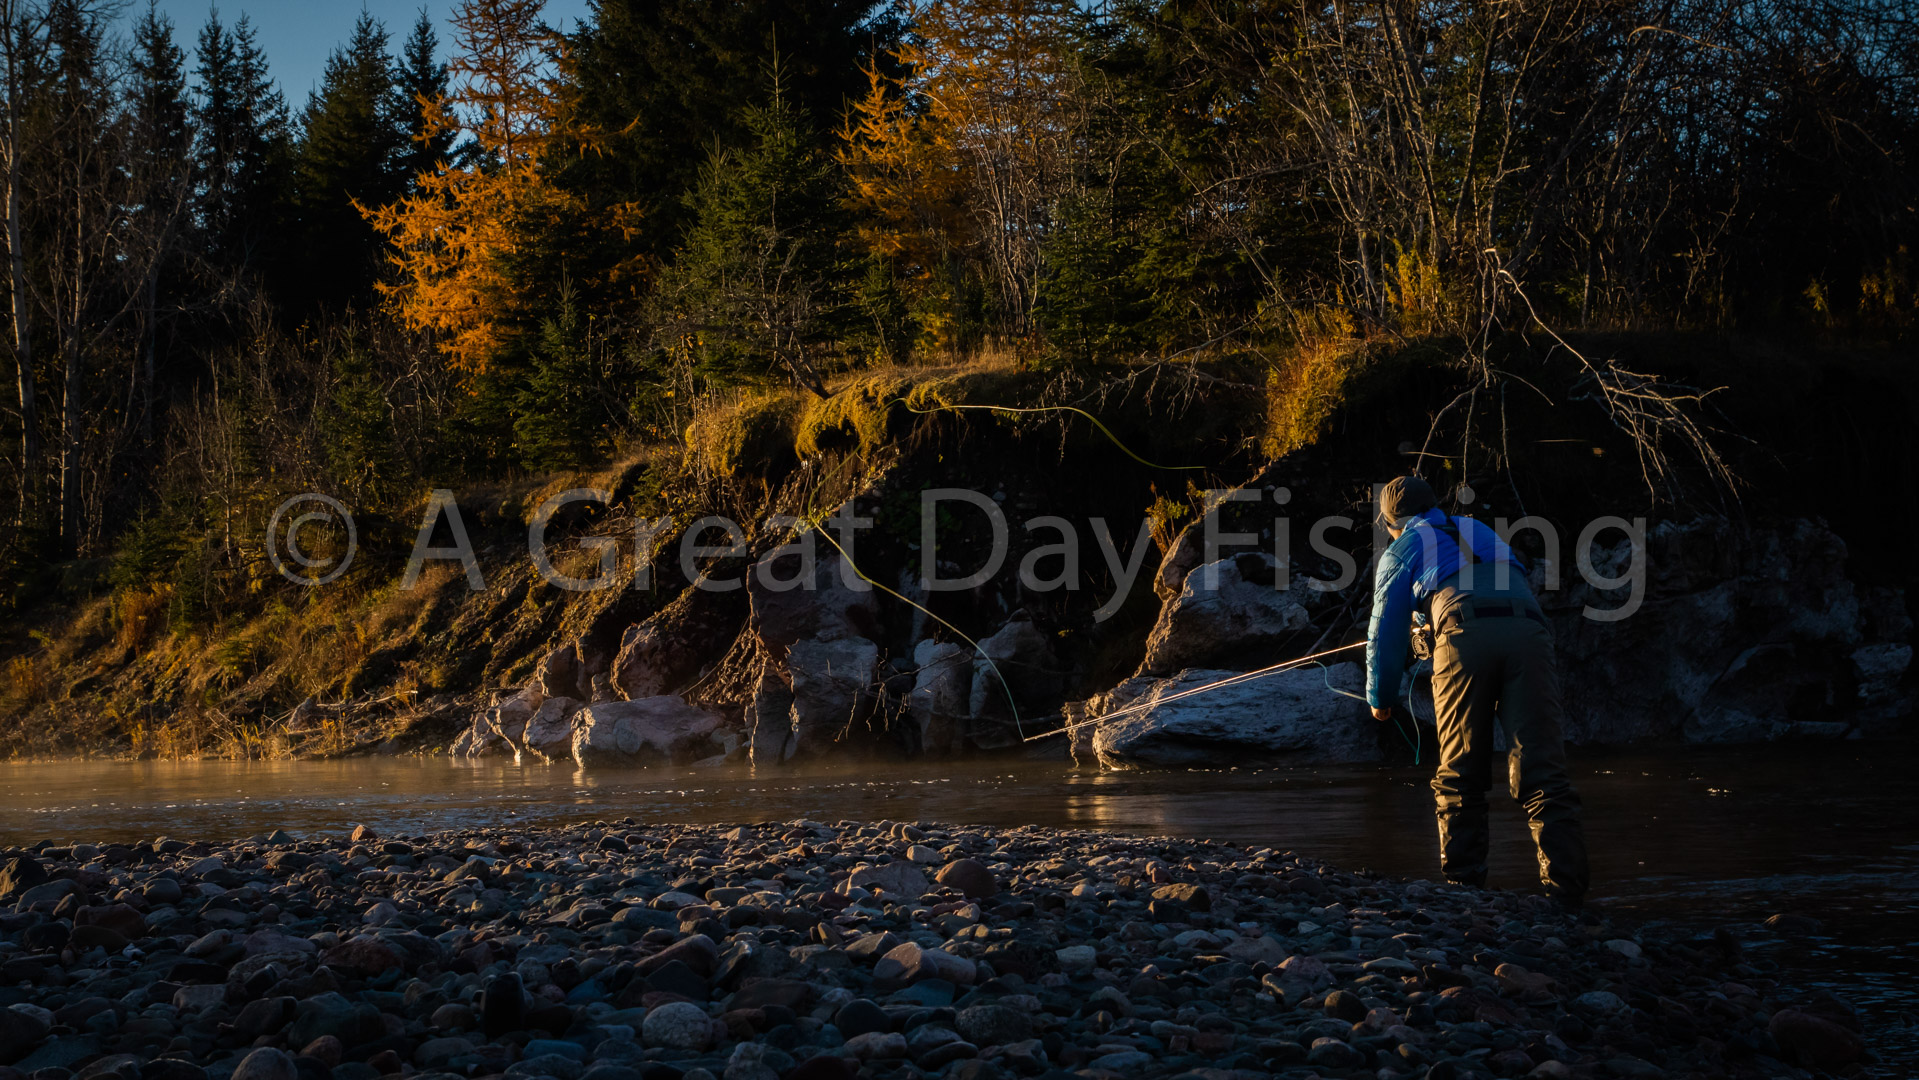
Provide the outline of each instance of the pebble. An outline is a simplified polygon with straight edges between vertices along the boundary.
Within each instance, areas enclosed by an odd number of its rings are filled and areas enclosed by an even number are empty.
[[[0,1080],[341,1080],[495,1078],[518,1080],[1032,1080],[1046,1076],[1227,1078],[1793,1076],[1800,1069],[1856,1069],[1870,1049],[1844,1001],[1803,996],[1762,951],[1743,952],[1734,929],[1699,939],[1594,913],[1570,918],[1534,897],[1355,875],[1290,852],[1039,828],[993,830],[927,823],[791,822],[732,828],[600,821],[557,829],[476,829],[428,835],[299,838],[281,831],[234,843],[44,844],[0,857],[0,985]],[[1767,933],[1807,933],[1810,920],[1780,916]]]
[[[665,1003],[650,1009],[645,1014],[641,1031],[643,1040],[648,1047],[693,1051],[704,1050],[711,1038],[711,1024],[705,1010],[690,1002],[681,1001]]]
[[[283,1050],[270,1047],[263,1047],[250,1052],[232,1072],[230,1080],[298,1080],[299,1074],[294,1058]]]

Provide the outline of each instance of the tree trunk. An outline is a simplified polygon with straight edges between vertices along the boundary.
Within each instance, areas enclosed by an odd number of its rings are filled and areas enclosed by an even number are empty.
[[[9,259],[9,294],[19,406],[22,427],[19,492],[18,524],[25,526],[30,521],[33,510],[36,474],[40,453],[37,399],[32,352],[32,326],[23,255],[17,143],[11,142],[11,130],[7,166],[7,239]]]

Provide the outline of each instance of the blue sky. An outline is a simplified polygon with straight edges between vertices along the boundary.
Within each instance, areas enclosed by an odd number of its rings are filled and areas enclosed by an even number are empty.
[[[319,0],[160,0],[159,9],[174,21],[176,41],[188,54],[187,65],[190,72],[194,42],[211,9],[217,7],[222,23],[233,24],[244,12],[257,29],[259,42],[291,108],[297,111],[319,84],[328,54],[347,37],[361,10],[366,10],[385,23],[396,50],[423,8],[434,18],[439,30],[442,60],[452,38],[447,20],[456,0]],[[545,19],[567,30],[589,15],[587,0],[546,0]],[[145,0],[135,0],[126,8],[129,22],[145,10]]]

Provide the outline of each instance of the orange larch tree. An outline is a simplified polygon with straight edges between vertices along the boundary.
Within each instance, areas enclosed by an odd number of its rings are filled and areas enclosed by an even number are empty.
[[[1001,320],[1016,335],[1028,330],[1051,201],[1071,179],[1067,165],[1071,106],[1066,34],[1077,10],[1071,0],[917,0],[909,6],[915,35],[894,53],[905,73],[898,83],[872,71],[870,93],[855,104],[842,130],[841,159],[853,180],[856,204],[873,223],[864,233],[870,249],[915,273],[927,273],[945,250],[965,250],[995,286]]]
[[[427,103],[426,139],[448,132],[463,133],[473,141],[460,163],[446,161],[415,179],[414,192],[389,205],[359,208],[393,245],[388,259],[398,271],[395,279],[380,286],[405,325],[437,334],[440,349],[462,370],[481,371],[502,345],[507,315],[516,308],[509,267],[528,227],[563,210],[566,197],[542,178],[538,154],[552,125],[554,96],[543,73],[547,33],[538,19],[545,0],[462,0],[453,14],[455,52],[448,64],[454,87],[448,99]]]

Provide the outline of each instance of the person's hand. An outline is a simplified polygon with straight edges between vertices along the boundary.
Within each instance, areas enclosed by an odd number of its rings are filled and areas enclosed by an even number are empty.
[[[1374,720],[1382,722],[1391,719],[1392,711],[1391,707],[1375,707],[1371,709]]]

